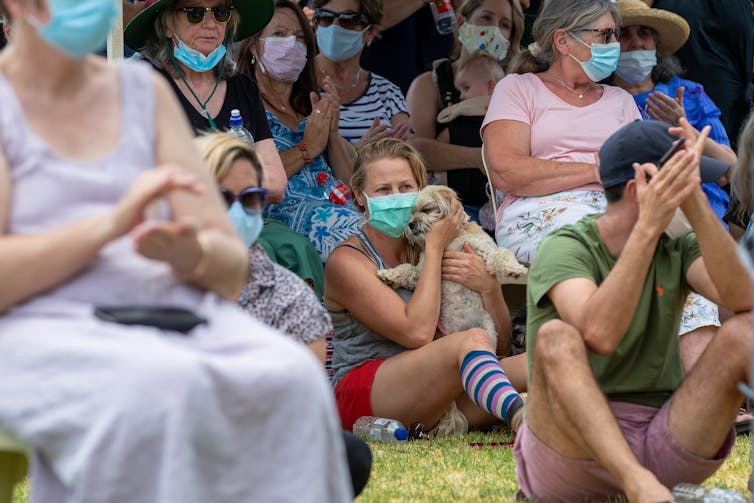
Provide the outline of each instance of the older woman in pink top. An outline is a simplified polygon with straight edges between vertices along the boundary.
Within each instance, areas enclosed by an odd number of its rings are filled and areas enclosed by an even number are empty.
[[[578,220],[584,215],[604,211],[605,201],[598,173],[597,154],[604,140],[623,125],[641,118],[631,96],[622,89],[597,83],[610,75],[617,64],[620,46],[616,39],[619,16],[616,6],[608,0],[563,0],[546,3],[532,30],[536,41],[512,63],[511,74],[498,83],[482,127],[485,150],[493,184],[505,193],[505,199],[497,215],[496,235],[498,244],[512,250],[522,263],[531,263],[540,241],[553,230]]]

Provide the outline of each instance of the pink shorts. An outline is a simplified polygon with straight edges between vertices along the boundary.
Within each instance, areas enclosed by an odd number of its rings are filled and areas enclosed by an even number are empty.
[[[341,380],[335,388],[335,400],[343,429],[351,431],[356,420],[360,417],[373,415],[371,404],[371,389],[377,369],[385,360],[380,359],[366,361],[348,372]]]
[[[615,479],[596,461],[567,458],[557,453],[541,441],[529,430],[524,421],[516,437],[514,451],[517,466],[516,472],[522,495],[531,499],[554,502],[599,499],[620,496],[623,492]],[[610,406],[630,446],[640,463],[653,472],[666,487],[671,487],[680,482],[699,483],[705,480],[721,466],[735,442],[735,434],[733,429],[713,459],[701,458],[682,448],[673,437],[668,427],[668,413],[670,405],[670,399],[660,409],[639,405],[620,402],[610,402]]]

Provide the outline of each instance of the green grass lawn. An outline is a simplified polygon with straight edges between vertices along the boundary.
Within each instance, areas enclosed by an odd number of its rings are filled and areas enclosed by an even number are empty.
[[[511,438],[503,432],[473,433],[457,438],[422,440],[399,444],[370,444],[374,457],[374,464],[370,481],[361,496],[357,499],[358,503],[410,502],[489,501],[502,502],[513,501],[518,488],[515,479],[515,468],[511,449],[506,447],[471,448],[469,442],[494,443],[507,443]],[[739,436],[732,454],[720,470],[705,485],[732,489],[747,494],[747,483],[751,468],[751,440],[749,436]],[[17,488],[13,503],[25,503],[28,498],[28,488],[25,484]]]
[[[374,457],[373,471],[369,483],[356,502],[363,503],[399,501],[403,502],[494,501],[513,501],[518,488],[515,478],[515,467],[511,449],[506,447],[488,448],[471,448],[469,442],[506,442],[511,439],[506,433],[493,433],[474,433],[455,438],[423,440],[400,444],[370,444]],[[734,450],[724,465],[705,485],[733,489],[748,495],[747,484],[751,468],[751,438],[743,435],[737,438]]]

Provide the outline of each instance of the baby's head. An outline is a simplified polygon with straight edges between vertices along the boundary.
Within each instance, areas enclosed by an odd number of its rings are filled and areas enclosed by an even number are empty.
[[[455,87],[460,91],[460,100],[482,96],[491,96],[497,82],[503,78],[505,74],[500,64],[493,58],[483,53],[477,52],[472,55],[458,70],[455,77],[454,82]]]

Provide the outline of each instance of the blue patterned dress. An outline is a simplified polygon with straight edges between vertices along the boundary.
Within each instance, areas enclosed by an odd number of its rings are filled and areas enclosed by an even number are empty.
[[[335,247],[356,232],[360,226],[363,216],[350,201],[343,206],[330,203],[325,196],[322,187],[316,183],[316,176],[324,172],[334,179],[334,175],[323,153],[312,159],[312,163],[303,167],[299,172],[289,178],[283,202],[279,204],[269,206],[266,212],[269,217],[283,221],[293,230],[309,238],[324,262]],[[303,119],[295,132],[283,124],[271,113],[267,112],[267,117],[276,147],[281,152],[294,148],[303,138],[307,118]]]
[[[721,112],[705,92],[701,84],[674,76],[668,83],[659,83],[650,91],[634,95],[634,99],[641,112],[642,116],[645,120],[653,119],[647,112],[646,100],[651,92],[661,92],[673,99],[677,90],[681,86],[685,87],[683,98],[684,109],[688,120],[691,125],[700,130],[707,125],[711,126],[709,138],[722,145],[730,147],[730,143],[725,129],[720,119]],[[721,220],[727,209],[730,202],[727,193],[713,182],[702,184],[702,188],[715,212]],[[727,229],[727,224],[723,223]]]

